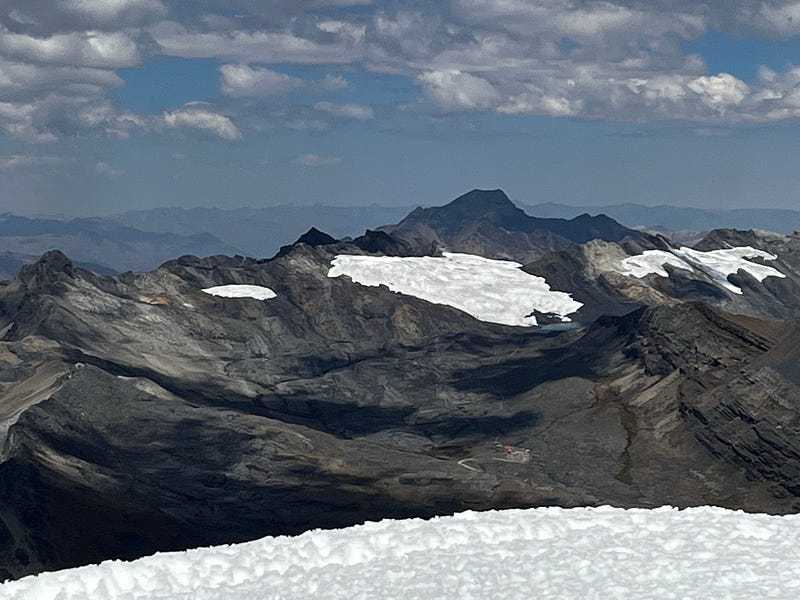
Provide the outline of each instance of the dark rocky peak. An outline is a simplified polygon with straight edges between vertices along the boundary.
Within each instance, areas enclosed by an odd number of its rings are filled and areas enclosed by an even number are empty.
[[[646,237],[646,234],[627,228],[605,214],[601,214],[593,216],[588,213],[584,213],[572,219],[545,219],[525,216],[529,219],[527,225],[533,229],[545,229],[576,243],[585,243],[594,239],[600,239],[608,241],[620,241],[626,238],[637,238]]]
[[[404,231],[428,228],[445,237],[473,228],[477,224],[488,224],[508,232],[541,235],[545,232],[559,236],[566,242],[584,243],[593,239],[601,239],[609,241],[619,241],[628,237],[643,237],[642,233],[625,227],[606,215],[592,216],[588,214],[583,214],[573,219],[547,218],[531,217],[514,204],[502,190],[474,190],[461,196],[445,206],[416,209],[394,228],[386,228],[391,232],[398,230]]]
[[[337,239],[324,232],[314,227],[313,227],[300,236],[294,243],[282,246],[279,250],[275,257],[276,258],[282,257],[287,255],[298,246],[303,245],[313,247],[329,245],[338,243]]]
[[[360,236],[353,241],[353,245],[365,252],[381,254],[392,256],[406,256],[425,255],[434,252],[435,248],[430,243],[422,243],[421,247],[413,242],[409,241],[382,231],[367,230],[364,235]]]
[[[404,219],[400,226],[424,223],[435,229],[440,229],[446,231],[456,231],[470,223],[482,220],[488,220],[498,226],[511,230],[518,230],[521,223],[531,218],[515,205],[502,190],[481,190],[475,189],[457,198],[448,204],[440,207],[424,208],[417,208]]]
[[[17,277],[20,282],[27,287],[39,287],[64,281],[75,277],[76,273],[75,267],[69,258],[59,250],[50,250],[43,255],[39,260],[34,263],[22,266]]]
[[[337,243],[337,239],[324,232],[320,231],[315,227],[313,227],[299,237],[295,244],[302,243],[313,247]]]

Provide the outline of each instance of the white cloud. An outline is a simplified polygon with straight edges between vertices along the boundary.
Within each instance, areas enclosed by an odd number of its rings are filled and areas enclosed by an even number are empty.
[[[457,70],[428,71],[419,75],[418,80],[422,86],[424,96],[436,106],[446,111],[489,110],[497,107],[502,98],[499,92],[487,80],[477,76]]]
[[[293,119],[288,121],[283,121],[283,126],[289,129],[300,131],[307,131],[318,132],[327,130],[329,126],[327,122],[317,119]]]
[[[318,167],[338,164],[342,162],[342,159],[338,157],[328,156],[323,156],[311,153],[297,158],[294,162],[297,164],[309,167]]]
[[[80,67],[41,65],[8,60],[0,63],[0,93],[8,99],[41,99],[43,92],[58,90],[62,93],[72,90],[78,95],[102,95],[106,89],[122,85],[122,80],[117,74],[110,70]]]
[[[222,92],[228,96],[249,97],[280,95],[296,89],[302,85],[302,80],[264,68],[244,65],[222,65],[219,70],[222,76],[221,83]]]
[[[348,83],[347,79],[340,75],[327,74],[321,82],[322,89],[330,92],[344,89],[348,87]]]
[[[128,32],[105,32],[91,31],[54,34],[48,37],[38,37],[22,34],[12,33],[4,29],[0,29],[0,53],[9,57],[41,63],[88,67],[99,67],[114,68],[134,66],[142,59],[137,43]]]
[[[314,104],[314,109],[323,112],[330,114],[334,116],[358,120],[369,120],[374,118],[374,113],[372,108],[368,106],[350,103],[346,104],[337,104],[327,101],[321,101]]]
[[[189,29],[177,22],[163,22],[149,29],[150,33],[166,55],[188,58],[232,58],[244,63],[271,63],[326,64],[349,63],[357,59],[361,53],[356,46],[346,40],[336,39],[328,43],[320,43],[311,39],[296,35],[290,31],[239,30],[198,32]]]
[[[8,171],[30,166],[53,164],[63,162],[63,159],[54,156],[36,155],[17,155],[0,155],[0,171]]]
[[[694,79],[687,84],[688,89],[701,96],[704,103],[721,112],[725,111],[729,106],[741,104],[748,97],[749,87],[742,81],[726,72],[715,76],[705,76]]]
[[[407,78],[418,85],[420,99],[412,106],[442,114],[474,111],[627,120],[686,120],[708,125],[788,119],[800,116],[800,76],[793,65],[778,73],[763,68],[756,80],[745,82],[729,74],[709,72],[701,56],[687,52],[687,44],[710,29],[764,39],[785,39],[800,35],[800,0],[732,0],[723,3],[706,0],[585,0],[576,3],[559,0],[451,0],[447,2],[398,3],[337,0],[230,0],[224,3],[214,0],[6,0],[0,15],[0,133],[34,143],[91,132],[125,137],[138,130],[194,130],[225,139],[241,138],[239,127],[268,130],[277,126],[324,130],[321,114],[364,120],[375,117],[369,105],[337,102],[326,94],[347,88],[349,73],[390,74]],[[136,115],[111,103],[108,91],[123,84],[117,69],[138,66],[157,55],[213,58],[224,65],[219,68],[222,111],[184,107],[156,115]],[[317,79],[295,77],[279,72],[286,65],[314,65],[337,72]],[[300,89],[316,99],[301,106],[287,92]],[[358,11],[327,11],[324,7],[358,5]],[[226,114],[236,114],[238,127]]]
[[[118,19],[123,16],[134,12],[161,15],[166,14],[166,8],[160,0],[61,0],[60,5],[67,11],[88,17],[99,22],[108,22]]]
[[[34,115],[36,110],[34,104],[21,104],[6,102],[0,102],[0,127],[13,137],[17,138],[30,143],[45,143],[55,141],[57,137],[52,133],[47,131],[43,131],[34,125]]]
[[[201,106],[191,106],[164,113],[164,122],[167,127],[173,129],[187,129],[207,133],[222,139],[231,141],[241,139],[242,134],[233,122],[226,116]]]
[[[98,161],[95,165],[95,172],[99,175],[112,179],[122,176],[126,172],[123,170],[115,167],[103,161]]]

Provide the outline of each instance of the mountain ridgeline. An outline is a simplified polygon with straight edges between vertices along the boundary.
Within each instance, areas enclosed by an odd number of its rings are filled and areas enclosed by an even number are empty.
[[[151,271],[104,275],[82,268],[59,250],[49,251],[0,287],[0,577],[11,577],[93,562],[354,524],[389,517],[425,517],[469,509],[610,504],[626,507],[713,505],[778,514],[800,511],[800,236],[729,230],[712,231],[694,249],[623,227],[609,218],[537,219],[516,208],[502,192],[473,191],[442,207],[415,210],[399,223],[340,240],[314,228],[271,258],[181,256]],[[418,281],[437,286],[435,298]],[[513,327],[503,319],[517,309]]]
[[[620,241],[627,237],[643,237],[642,233],[626,228],[605,215],[592,216],[583,214],[572,219],[544,218],[531,217],[513,203],[502,190],[472,190],[443,207],[417,208],[398,224],[381,229],[400,238],[416,241],[435,242],[455,252],[475,253],[490,257],[514,259],[524,263],[534,259],[549,251],[560,250],[576,243],[584,243],[594,239]]]

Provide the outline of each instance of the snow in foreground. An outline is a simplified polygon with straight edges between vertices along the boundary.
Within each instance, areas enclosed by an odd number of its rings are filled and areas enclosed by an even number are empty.
[[[268,300],[277,297],[277,294],[272,290],[266,287],[254,285],[222,285],[203,289],[202,291],[210,295],[228,298],[253,298],[257,300]]]
[[[703,272],[719,285],[733,293],[741,295],[743,290],[728,281],[728,276],[742,270],[748,273],[761,282],[767,277],[786,277],[783,273],[774,268],[752,262],[746,259],[759,258],[766,260],[776,260],[775,255],[747,246],[703,252],[686,247],[674,248],[669,251],[655,250],[645,250],[642,255],[629,257],[621,261],[622,273],[626,275],[641,278],[651,274],[668,277],[668,273],[664,267],[669,265],[679,269]]]
[[[75,600],[80,599],[225,599],[229,600],[367,598],[427,599],[438,598],[526,600],[533,598],[800,598],[800,516],[782,517],[746,514],[716,508],[632,510],[603,507],[567,510],[555,508],[467,513],[431,520],[384,521],[340,530],[311,532],[292,538],[268,538],[245,544],[157,555],[129,563],[114,562],[27,578],[0,586],[1,599]]]
[[[516,262],[489,259],[473,255],[444,252],[442,257],[400,257],[339,255],[332,262],[328,277],[349,276],[354,282],[367,286],[385,285],[392,291],[416,297],[432,303],[447,305],[463,311],[482,321],[518,326],[536,326],[538,320],[531,314],[535,309],[542,313],[558,315],[563,322],[570,322],[568,315],[577,311],[582,305],[563,292],[552,291],[544,279],[524,272]]]

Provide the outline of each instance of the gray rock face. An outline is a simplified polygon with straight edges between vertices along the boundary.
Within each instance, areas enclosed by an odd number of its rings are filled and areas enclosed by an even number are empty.
[[[341,243],[297,244],[267,262],[239,257],[179,258],[151,272],[104,277],[77,268],[60,252],[49,253],[0,290],[0,569],[8,577],[113,558],[345,525],[386,517],[427,516],[460,510],[551,505],[685,506],[707,504],[778,513],[800,510],[795,477],[800,464],[794,428],[800,420],[798,331],[795,324],[735,315],[703,302],[627,304],[585,327],[563,331],[515,328],[481,322],[458,310],[326,275],[336,253],[367,253],[373,246]],[[233,283],[267,286],[278,295],[269,301],[213,297],[200,290]],[[612,285],[598,284],[612,303],[627,298]],[[373,235],[368,243],[395,243]]]

